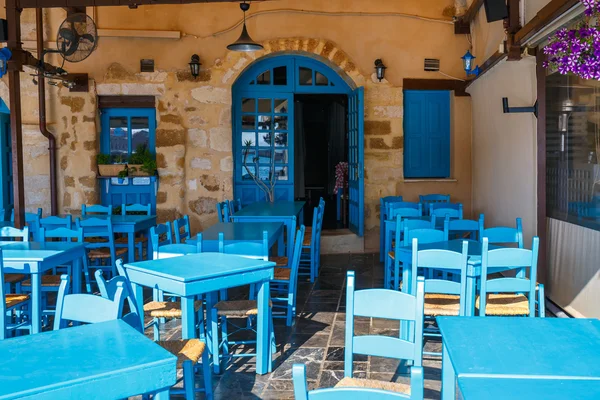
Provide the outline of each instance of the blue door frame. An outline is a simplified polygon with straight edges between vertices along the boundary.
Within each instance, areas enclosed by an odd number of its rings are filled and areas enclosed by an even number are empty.
[[[247,162],[247,166],[267,179],[270,162],[274,156],[275,168],[278,179],[275,188],[275,200],[294,200],[294,94],[344,94],[349,96],[349,133],[349,154],[351,165],[349,181],[350,229],[361,237],[364,233],[364,113],[363,88],[353,89],[340,75],[327,65],[311,57],[299,55],[276,55],[262,58],[247,68],[235,82],[232,92],[233,101],[232,110],[233,123],[234,189],[234,196],[241,199],[244,205],[265,200],[265,194],[251,179],[246,168],[243,164],[244,155],[248,153],[247,160],[252,158],[253,162]]]

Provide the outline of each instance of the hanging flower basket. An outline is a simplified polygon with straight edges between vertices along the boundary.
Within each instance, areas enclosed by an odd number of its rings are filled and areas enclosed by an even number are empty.
[[[544,53],[549,57],[546,61],[543,66],[553,72],[557,72],[564,75],[571,73],[584,79],[593,79],[600,80],[600,31],[598,26],[598,22],[600,14],[600,0],[580,0],[585,7],[585,19],[572,28],[564,28],[549,37],[549,43],[544,48]]]

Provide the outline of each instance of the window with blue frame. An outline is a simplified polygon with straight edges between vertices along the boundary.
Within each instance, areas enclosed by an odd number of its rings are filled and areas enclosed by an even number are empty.
[[[405,179],[438,178],[450,178],[450,125],[451,91],[435,91],[405,90],[404,95],[404,175]]]
[[[151,153],[155,154],[155,142],[156,114],[154,108],[104,108],[101,112],[101,152],[109,155],[114,159],[127,158],[133,154],[139,146],[143,145],[147,147]]]

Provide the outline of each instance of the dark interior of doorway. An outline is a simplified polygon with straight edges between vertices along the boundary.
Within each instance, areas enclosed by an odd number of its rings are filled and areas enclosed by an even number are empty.
[[[334,192],[335,184],[335,167],[340,162],[347,162],[348,158],[347,115],[348,97],[343,95],[304,94],[295,96],[295,197],[307,201],[304,225],[311,226],[314,208],[318,206],[320,197],[324,198],[326,203],[323,229],[342,229],[348,227],[343,217],[348,211],[347,202],[340,202],[345,209],[339,211],[342,218],[338,220],[337,196]]]

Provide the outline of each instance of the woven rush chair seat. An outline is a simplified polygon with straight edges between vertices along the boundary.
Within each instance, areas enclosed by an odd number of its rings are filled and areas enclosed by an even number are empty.
[[[13,307],[25,302],[27,302],[30,298],[30,296],[25,294],[6,294],[5,297],[5,304],[7,308]]]
[[[399,393],[410,394],[411,392],[411,388],[409,384],[390,382],[368,379],[364,379],[345,377],[334,386],[337,388],[346,387],[369,388],[395,392]]]
[[[500,293],[498,294],[488,294],[485,313],[488,315],[504,316],[511,315],[529,315],[529,301],[526,296],[521,294],[505,293]],[[476,307],[479,311],[480,303],[480,296],[477,296],[476,301]]]
[[[107,242],[109,241],[105,238],[97,237],[87,237],[83,239],[85,240],[83,241],[90,243],[102,243]]]
[[[61,279],[60,275],[42,275],[41,278],[41,286],[45,286],[58,287],[60,286]],[[31,279],[28,279],[23,282],[22,281],[22,286],[31,286]]]
[[[439,294],[431,293],[426,293],[425,296],[424,313],[428,316],[458,316],[460,311],[460,296],[458,295]]]
[[[289,261],[288,259],[289,258],[284,256],[280,257],[276,256],[275,257],[271,257],[270,256],[269,261],[277,263],[276,264],[276,266],[280,267],[287,266]]]
[[[181,368],[184,362],[190,360],[194,365],[198,362],[206,348],[206,344],[198,339],[189,339],[187,340],[180,340],[158,341],[156,343],[169,352],[177,357],[177,368]]]
[[[291,276],[291,268],[275,268],[274,271],[274,279],[277,280],[285,280],[289,281]]]
[[[167,302],[151,301],[151,302],[144,304],[144,312],[155,318],[182,318],[181,303],[179,302]],[[194,301],[194,307],[196,313],[201,309],[202,305],[202,301]]]
[[[115,238],[115,243],[118,244],[127,244],[128,242],[128,238],[127,236],[123,236],[116,239]],[[148,238],[146,237],[135,237],[134,242],[137,243],[146,243],[148,240]]]
[[[96,249],[92,249],[88,251],[88,257],[91,259],[100,259],[109,258],[111,257],[110,250],[109,248],[98,248]],[[116,256],[121,256],[128,252],[126,248],[116,248],[115,251]]]
[[[388,255],[393,261],[395,258],[395,252],[391,251],[389,253],[388,251]]]
[[[230,300],[226,301],[220,301],[214,306],[217,310],[217,314],[221,316],[237,318],[245,318],[245,317],[258,315],[258,309],[256,300]],[[271,301],[269,303],[269,307],[273,307]]]
[[[306,234],[306,232],[303,241],[303,246],[308,247],[312,246],[311,245],[311,239],[312,235]]]
[[[11,284],[23,281],[23,280],[27,278],[25,274],[11,273],[7,273],[5,274],[4,275],[4,282],[8,284]]]

